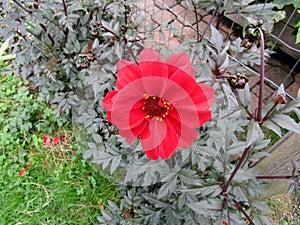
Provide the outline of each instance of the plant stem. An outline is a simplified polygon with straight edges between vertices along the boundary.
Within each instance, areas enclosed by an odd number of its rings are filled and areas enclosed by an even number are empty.
[[[265,47],[264,42],[264,36],[263,32],[259,27],[258,30],[260,33],[261,57],[260,74],[260,87],[259,94],[258,109],[256,119],[261,125],[262,121],[262,109],[263,105],[264,89],[264,81],[265,71],[264,48]]]
[[[263,117],[262,122],[264,122],[271,113],[272,111],[273,113],[273,111],[276,107],[278,104],[279,103],[275,102],[271,109],[267,112],[265,116]]]
[[[235,204],[238,209],[239,210],[240,210],[247,219],[249,223],[249,224],[254,225],[255,225],[255,224],[243,208],[238,201],[233,198],[232,199],[232,200]]]
[[[256,176],[257,179],[290,179],[294,177],[290,175],[284,176],[279,176],[281,175],[277,176]]]
[[[214,12],[214,14],[213,14],[205,28],[205,29],[202,34],[201,38],[199,42],[202,42],[208,29],[210,26],[214,18],[218,13],[219,7],[217,7]]]
[[[103,25],[101,23],[101,28],[108,32],[112,34],[119,40],[120,38],[120,36],[113,31],[109,29]]]
[[[231,221],[230,213],[229,209],[228,200],[228,196],[225,196],[225,199],[224,199],[226,207],[227,215],[228,225],[230,225]]]
[[[226,74],[225,75],[215,76],[215,79],[225,79],[238,78],[234,75]]]
[[[232,181],[234,177],[247,157],[249,152],[251,148],[251,145],[247,147],[244,151],[239,161],[234,170],[230,176],[223,190],[224,193],[226,193],[230,184]]]
[[[14,2],[21,8],[28,13],[31,14],[32,12],[23,6],[19,1],[15,0],[12,1]]]
[[[66,0],[62,0],[64,9],[64,13],[67,18],[68,16],[67,5],[65,1]],[[64,30],[65,37],[64,44],[66,44],[68,39],[69,30],[67,26],[66,30]]]
[[[55,43],[54,39],[53,38],[50,34],[49,32],[47,35],[49,39],[50,40],[52,45],[56,44]],[[46,33],[47,33],[47,29],[45,25],[44,24],[40,24],[40,25],[44,31]]]

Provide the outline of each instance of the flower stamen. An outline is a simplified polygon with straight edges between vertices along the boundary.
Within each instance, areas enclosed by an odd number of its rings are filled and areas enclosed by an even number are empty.
[[[157,121],[158,120],[161,121],[169,114],[169,110],[173,109],[172,108],[171,104],[166,100],[163,98],[162,98],[155,96],[149,96],[148,94],[144,94],[144,105],[142,108],[143,112],[144,110],[146,114],[145,119],[151,118],[155,117]]]

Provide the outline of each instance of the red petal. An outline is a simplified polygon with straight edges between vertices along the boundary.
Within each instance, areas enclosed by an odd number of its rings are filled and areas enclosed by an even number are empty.
[[[160,77],[169,78],[168,67],[168,65],[167,64],[163,62],[153,61],[144,61],[146,62],[142,62],[139,64],[142,75],[142,77],[151,76],[156,76]]]
[[[55,145],[59,143],[61,138],[59,135],[58,137],[54,138],[53,142],[51,142]]]
[[[190,124],[185,123],[185,121],[181,121],[178,113],[174,110],[172,110],[170,114],[169,114],[167,118],[170,122],[170,123],[174,128],[175,129],[177,134],[179,137],[179,147],[184,147],[191,146],[195,140],[198,136],[199,135],[197,131],[194,130],[195,126],[192,126],[196,123],[190,125]]]
[[[215,99],[214,94],[214,90],[211,86],[204,84],[198,84],[193,90],[190,94],[191,97],[196,105],[197,105],[198,109],[206,110],[210,108],[212,105]]]
[[[149,48],[145,48],[140,54],[140,62],[149,61],[162,61],[162,57],[161,57],[160,53],[154,50]]]
[[[184,53],[179,53],[181,54],[176,54],[172,55],[166,59],[166,62],[178,68],[186,73],[190,76],[194,77],[194,70],[191,64],[191,63],[190,59],[188,55]]]
[[[117,91],[111,91],[107,93],[103,100],[102,105],[106,110],[107,111],[112,111],[113,102],[115,95],[119,92]]]
[[[155,119],[151,119],[149,123],[149,129],[150,133],[149,137],[146,138],[142,140],[142,144],[143,148],[145,151],[154,149],[155,148],[159,146],[165,138],[167,134],[167,127],[165,121],[159,121]]]
[[[46,143],[49,138],[48,136],[44,136],[43,138],[44,142],[45,145]]]
[[[50,140],[48,136],[44,136],[44,144],[48,147],[50,147],[51,143],[50,144]]]
[[[124,137],[125,139],[126,137],[126,142],[130,143],[129,144],[133,142],[137,137],[138,136],[135,136],[131,130],[123,130],[119,129],[119,132],[120,136]]]
[[[157,148],[154,149],[145,151],[146,154],[149,159],[153,160],[157,160],[159,157],[159,149]]]
[[[156,76],[168,78],[168,67],[166,63],[162,61],[162,58],[159,52],[155,51],[156,50],[146,48],[146,49],[143,50],[140,55],[140,63],[139,65],[142,76],[142,77],[151,76]]]
[[[141,101],[144,97],[145,93],[141,84],[142,80],[139,79],[131,83],[119,91],[115,98],[114,97],[114,102],[112,107],[111,122],[120,129],[124,130],[128,130],[139,125],[144,119],[145,113],[141,109],[143,105]],[[137,107],[137,104],[140,104],[140,108]],[[134,116],[134,118],[130,117]],[[133,112],[134,109],[134,114]]]
[[[150,138],[141,141],[144,150],[148,158],[153,159],[151,160],[156,160],[160,157],[163,159],[167,159],[171,157],[178,147],[179,137],[174,128],[170,123],[168,120],[159,121],[155,120],[151,120],[155,122],[155,126],[151,126],[150,130],[151,134]],[[151,138],[153,142],[152,146],[154,146],[158,143],[159,143],[156,147],[152,148],[148,148],[152,145],[149,145],[145,140],[151,140]],[[163,130],[166,129],[167,131]]]
[[[116,85],[119,90],[121,89],[133,81],[142,77],[141,72],[139,66],[135,63],[124,60],[120,60],[118,63],[118,69],[117,80]]]
[[[210,110],[206,110],[208,111],[198,111],[197,114],[198,112],[199,121],[199,125],[201,126],[208,121],[211,120],[212,116],[212,114]]]

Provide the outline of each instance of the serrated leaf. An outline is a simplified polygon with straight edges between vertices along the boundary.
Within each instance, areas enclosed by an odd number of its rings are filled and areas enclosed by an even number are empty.
[[[284,84],[281,84],[278,89],[277,92],[278,95],[282,94],[285,95],[286,94],[284,86]]]
[[[117,41],[115,48],[115,52],[119,59],[122,59],[123,53],[123,48]]]
[[[237,90],[239,98],[242,104],[242,105],[247,107],[251,105],[250,102],[251,97],[250,96],[250,88],[248,82],[245,86],[245,88],[241,89],[239,89]]]
[[[242,142],[235,142],[237,143],[233,143],[227,150],[227,154],[232,155],[237,154],[235,153],[240,153],[244,151],[246,147],[246,143]]]
[[[189,203],[186,205],[196,213],[199,214],[208,214],[208,215],[212,213],[212,211],[218,211],[222,209],[222,201],[217,199],[212,199],[210,200],[204,200],[199,202],[193,203]]]
[[[264,133],[262,131],[258,122],[252,119],[250,123],[250,124],[247,135],[247,147],[248,147],[258,140],[262,140],[264,137]]]
[[[270,142],[270,139],[266,139],[268,140],[264,140],[258,141],[256,142],[253,147],[255,150],[259,150],[264,148],[268,146]]]
[[[119,167],[121,158],[120,159],[120,155],[113,157],[112,162],[111,160],[111,164],[110,171],[112,175],[114,171]]]
[[[271,130],[281,137],[282,137],[282,133],[280,127],[281,126],[279,126],[271,120],[269,119],[267,120],[263,123],[264,127],[265,127]]]
[[[266,202],[262,201],[254,201],[250,204],[253,206],[257,209],[265,213],[272,213],[272,211],[269,206],[268,206]]]
[[[221,52],[222,51],[223,41],[223,37],[220,33],[215,27],[211,25],[211,40],[214,45],[216,48],[218,52]]]
[[[1,45],[0,50],[0,57],[2,57],[5,51],[8,47],[9,45],[9,41],[14,37],[12,36],[9,38]]]
[[[91,150],[86,150],[83,155],[83,158],[86,159],[90,159],[92,157],[93,153],[93,151]]]
[[[167,182],[162,185],[158,192],[158,198],[162,198],[166,196],[168,196],[176,191],[177,185],[177,176],[175,176]]]
[[[93,133],[92,136],[93,140],[97,143],[102,143],[102,138],[99,134]]]
[[[299,124],[294,121],[290,116],[282,114],[277,114],[279,115],[276,115],[271,118],[272,120],[273,121],[281,127],[294,132],[296,133],[300,133],[300,128]]]

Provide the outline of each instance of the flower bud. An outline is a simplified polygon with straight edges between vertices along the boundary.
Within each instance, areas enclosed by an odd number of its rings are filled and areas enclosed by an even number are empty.
[[[245,86],[247,82],[248,84],[249,79],[243,74],[239,73],[237,73],[235,78],[233,78],[229,79],[230,83],[230,86],[235,89],[243,89]]]
[[[280,95],[276,95],[275,98],[275,104],[286,104],[287,103],[287,99],[285,95],[283,94],[278,94]]]
[[[242,41],[241,46],[245,48],[250,49],[252,45],[252,43],[250,42],[248,38],[244,38]]]

